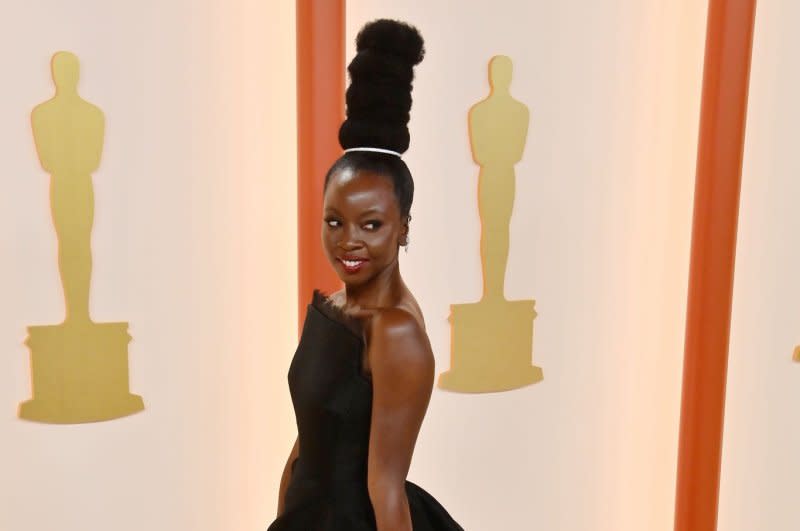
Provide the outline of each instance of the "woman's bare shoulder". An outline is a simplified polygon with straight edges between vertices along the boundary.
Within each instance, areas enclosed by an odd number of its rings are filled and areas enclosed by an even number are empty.
[[[424,369],[432,365],[433,361],[433,354],[429,339],[424,328],[417,317],[407,310],[399,307],[376,309],[369,320],[368,326],[369,360],[371,367],[383,363],[393,366],[402,367],[407,370]]]

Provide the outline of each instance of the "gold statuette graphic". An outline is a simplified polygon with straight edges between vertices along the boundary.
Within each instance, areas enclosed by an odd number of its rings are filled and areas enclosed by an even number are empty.
[[[452,304],[449,319],[451,326],[451,369],[439,376],[439,388],[464,392],[485,392],[511,390],[540,381],[543,377],[542,369],[532,365],[533,321],[536,316],[534,300],[505,300],[504,285],[509,248],[509,228],[515,193],[515,164],[522,158],[528,129],[529,111],[524,104],[513,99],[509,90],[513,64],[508,56],[494,56],[489,63],[490,95],[472,107],[469,113],[469,130],[474,161],[480,166],[478,185],[478,203],[481,226],[480,248],[483,278],[483,295],[478,303]]]
[[[797,362],[800,362],[800,346],[796,346],[793,353],[793,360]]]
[[[96,323],[90,319],[89,296],[92,266],[91,237],[94,209],[92,174],[99,165],[104,140],[104,115],[99,108],[80,98],[77,89],[79,66],[77,57],[70,52],[57,52],[52,59],[51,66],[56,92],[53,98],[37,106],[31,114],[33,135],[41,165],[50,176],[50,200],[52,217],[58,241],[58,263],[65,301],[65,320],[61,324],[29,327],[26,343],[30,350],[33,398],[19,405],[19,418],[48,423],[78,423],[115,419],[144,409],[142,398],[129,392],[128,371],[128,344],[131,339],[126,322]]]

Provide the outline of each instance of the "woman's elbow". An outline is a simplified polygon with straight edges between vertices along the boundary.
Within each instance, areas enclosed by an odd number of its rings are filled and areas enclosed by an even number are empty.
[[[396,482],[369,483],[369,494],[375,516],[378,531],[412,531],[410,512],[404,484]]]

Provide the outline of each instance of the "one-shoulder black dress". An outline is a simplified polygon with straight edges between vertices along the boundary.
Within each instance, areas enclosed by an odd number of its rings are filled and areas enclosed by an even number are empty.
[[[367,488],[367,461],[372,399],[372,383],[362,372],[363,339],[361,322],[345,313],[318,290],[314,290],[298,345],[288,372],[289,387],[298,429],[299,453],[291,466],[292,474],[285,496],[285,511],[269,526],[268,531],[376,531],[376,523]],[[410,481],[405,482],[414,531],[464,531],[431,495]]]

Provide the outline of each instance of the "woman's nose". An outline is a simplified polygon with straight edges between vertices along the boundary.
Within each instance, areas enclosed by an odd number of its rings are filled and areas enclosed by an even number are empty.
[[[346,251],[351,251],[359,248],[363,246],[363,244],[361,241],[354,238],[343,238],[338,244],[340,248]]]
[[[359,243],[353,240],[349,239],[343,239],[337,244],[340,248],[344,250],[349,251],[356,249],[360,247]]]
[[[363,245],[358,236],[356,227],[349,226],[345,225],[341,233],[341,238],[338,243],[339,247],[345,250],[352,250]]]

